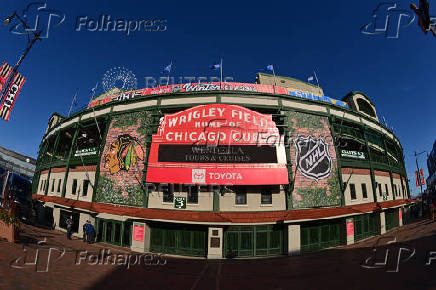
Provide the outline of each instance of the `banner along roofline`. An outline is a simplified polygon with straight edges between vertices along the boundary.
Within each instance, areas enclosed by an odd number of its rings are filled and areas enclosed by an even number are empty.
[[[196,83],[174,84],[150,88],[145,88],[137,90],[133,90],[110,96],[106,96],[100,99],[98,97],[90,101],[88,105],[88,109],[111,102],[120,101],[125,101],[141,97],[180,93],[204,92],[221,91],[227,91],[250,92],[271,94],[278,95],[290,95],[305,99],[310,99],[329,103],[343,107],[349,108],[348,104],[345,102],[325,96],[318,96],[306,91],[297,89],[271,85],[250,83],[224,82],[221,86],[219,82],[213,82],[209,83]]]

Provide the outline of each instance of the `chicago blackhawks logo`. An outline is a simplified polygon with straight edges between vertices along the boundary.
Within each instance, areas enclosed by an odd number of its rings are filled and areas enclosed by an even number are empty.
[[[108,152],[105,156],[105,168],[110,169],[110,173],[114,174],[122,170],[129,171],[129,168],[135,166],[137,158],[144,160],[143,150],[137,139],[128,134],[127,134],[117,136],[117,141],[111,144]]]
[[[332,168],[333,163],[328,149],[328,145],[322,137],[314,138],[310,135],[306,137],[298,136],[294,141],[294,145],[296,148],[296,163],[297,169],[306,177],[312,179],[318,180],[326,178],[330,175]]]

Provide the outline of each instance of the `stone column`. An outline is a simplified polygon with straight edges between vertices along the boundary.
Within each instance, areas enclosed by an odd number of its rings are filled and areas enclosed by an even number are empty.
[[[55,225],[55,229],[60,230],[61,228],[59,227],[60,217],[60,208],[56,207],[54,207],[53,210],[53,222]]]
[[[223,228],[217,227],[209,227],[208,230],[208,251],[207,258],[210,259],[222,259],[223,257]]]
[[[380,212],[380,234],[382,234],[386,233],[386,225],[385,216],[385,212],[381,211],[383,212]]]
[[[398,216],[399,220],[399,225],[400,227],[403,226],[403,212],[404,214],[403,208],[400,207],[398,210],[399,210],[399,218]]]
[[[293,225],[288,225],[288,255],[299,255],[301,250],[301,241],[300,237],[301,237],[300,229],[300,225],[298,224],[299,225],[291,224]]]
[[[141,252],[149,252],[150,250],[150,227],[144,222],[133,222],[132,233],[132,238],[131,249],[132,251]]]

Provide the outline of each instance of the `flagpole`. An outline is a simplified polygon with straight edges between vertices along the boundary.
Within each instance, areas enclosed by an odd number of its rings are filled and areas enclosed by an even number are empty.
[[[100,140],[102,140],[102,136],[101,133],[100,128],[96,119],[95,110],[94,111],[94,106],[92,106],[92,109],[95,122],[96,123],[100,138]],[[92,90],[92,94],[90,99],[90,103],[93,98],[95,94],[95,92],[98,86],[98,82],[97,82],[95,87]]]
[[[272,70],[274,79],[274,84],[273,89],[275,95],[276,93],[276,86],[277,86],[275,73],[273,64],[272,66]]]
[[[222,84],[223,68],[223,61],[221,57],[220,68],[220,88],[222,91]]]
[[[165,90],[165,92],[167,88],[169,83],[171,68],[172,70],[172,62],[171,60],[168,73],[168,77]]]
[[[72,102],[68,113],[68,117],[71,115],[72,109],[73,106],[76,101],[76,98],[78,93],[77,90],[72,100]]]
[[[314,75],[317,82],[317,84],[319,92],[323,98],[323,93],[321,93],[321,90],[319,85],[319,81],[316,74],[316,72],[314,69]]]

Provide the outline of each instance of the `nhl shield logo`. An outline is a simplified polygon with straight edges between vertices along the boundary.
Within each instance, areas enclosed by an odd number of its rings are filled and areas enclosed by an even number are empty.
[[[297,169],[306,177],[312,179],[318,180],[323,179],[329,176],[331,172],[333,163],[328,149],[328,145],[322,137],[319,137],[316,139],[309,135],[310,136],[305,137],[299,136],[294,140],[294,145],[296,148],[296,157]]]

